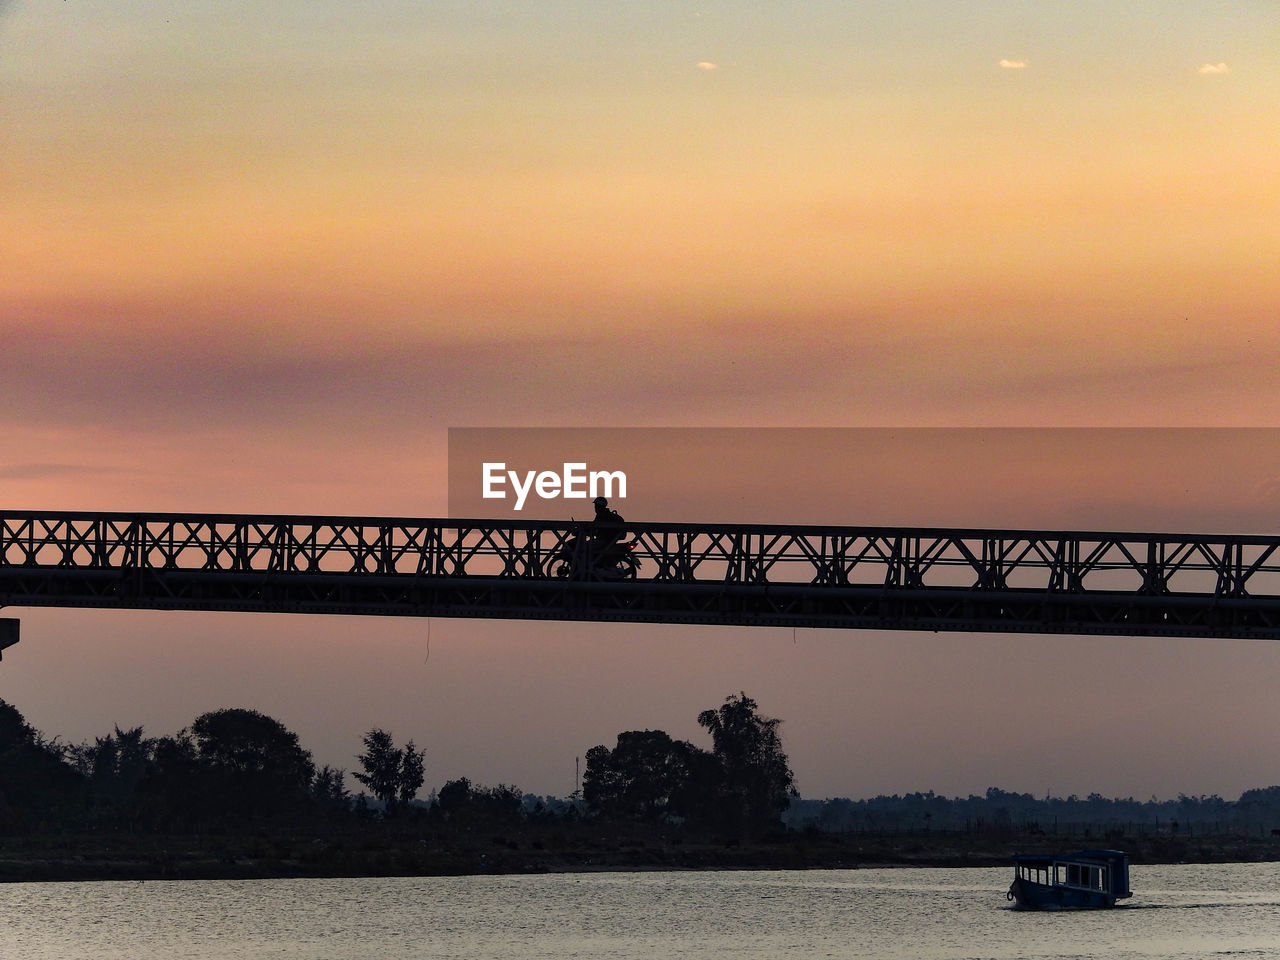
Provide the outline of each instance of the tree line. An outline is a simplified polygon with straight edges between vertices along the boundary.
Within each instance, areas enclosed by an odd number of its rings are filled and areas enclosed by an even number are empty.
[[[786,821],[793,828],[813,828],[828,833],[914,834],[935,831],[1030,834],[1068,832],[1078,835],[1149,833],[1171,835],[1269,834],[1280,827],[1280,785],[1247,790],[1234,802],[1217,795],[1190,796],[1182,793],[1175,799],[1108,798],[1099,794],[1040,797],[991,787],[984,794],[951,798],[927,791],[857,800],[842,798],[796,801],[788,811]]]
[[[596,746],[587,751],[581,794],[563,801],[530,797],[513,785],[481,786],[463,777],[445,784],[425,802],[417,798],[426,780],[426,751],[411,740],[399,746],[388,731],[376,727],[364,733],[352,775],[364,790],[354,796],[346,787],[347,770],[316,764],[297,736],[276,719],[252,709],[230,708],[204,713],[176,734],[150,738],[141,727],[120,729],[79,744],[65,744],[34,729],[15,707],[0,699],[0,835],[77,830],[166,833],[271,831],[360,822],[407,822],[428,817],[435,826],[507,821],[533,816],[621,823],[635,822],[751,835],[781,828],[781,816],[796,795],[793,775],[779,735],[780,720],[763,716],[754,700],[742,693],[697,716],[712,740],[709,751],[656,730],[621,732],[614,747]]]
[[[622,829],[637,825],[696,836],[748,839],[777,835],[784,828],[829,833],[917,833],[933,831],[1019,833],[1064,832],[1074,824],[1102,836],[1135,830],[1169,834],[1262,833],[1280,829],[1280,786],[1248,790],[1235,802],[1214,795],[1164,800],[1109,799],[1099,795],[1039,798],[992,787],[983,795],[949,798],[930,791],[865,799],[800,800],[780,734],[781,721],[762,714],[755,700],[740,692],[696,717],[711,741],[708,749],[673,737],[660,729],[619,732],[614,743],[587,749],[581,790],[568,798],[534,797],[512,785],[482,786],[464,777],[448,782],[424,800],[418,797],[426,780],[427,752],[411,740],[397,745],[390,732],[376,727],[364,733],[351,775],[363,790],[352,795],[344,769],[317,765],[296,734],[275,719],[251,709],[223,709],[205,713],[176,734],[150,738],[141,727],[118,728],[89,742],[69,745],[35,730],[13,706],[0,699],[0,836],[76,832],[173,834],[192,833],[236,834],[335,829],[345,826],[425,824],[444,833],[539,821]]]

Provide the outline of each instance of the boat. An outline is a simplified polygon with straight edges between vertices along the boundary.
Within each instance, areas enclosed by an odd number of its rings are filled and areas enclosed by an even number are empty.
[[[1129,862],[1125,853],[1114,850],[1084,850],[1072,853],[1055,855],[1018,855],[1014,857],[1014,878],[1007,895],[1008,900],[1014,902],[1015,909],[1036,910],[1067,910],[1114,908],[1117,900],[1132,897],[1129,887]]]

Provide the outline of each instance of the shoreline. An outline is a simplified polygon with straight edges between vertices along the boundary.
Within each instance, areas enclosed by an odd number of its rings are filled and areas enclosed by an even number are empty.
[[[1016,853],[1047,853],[1101,847],[1125,850],[1133,864],[1280,862],[1280,837],[1141,837],[1137,838],[1021,837],[1000,838],[942,834],[903,836],[794,834],[755,844],[672,841],[599,841],[551,847],[493,836],[484,841],[430,843],[421,838],[318,837],[286,838],[244,837],[116,837],[0,838],[0,883],[14,882],[409,877],[656,871],[995,867],[1009,866]]]

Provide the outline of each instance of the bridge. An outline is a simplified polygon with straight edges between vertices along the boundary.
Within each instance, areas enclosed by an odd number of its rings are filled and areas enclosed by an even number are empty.
[[[915,528],[627,523],[635,571],[591,563],[588,524],[511,520],[0,511],[0,605],[646,622],[731,625],[1215,637],[1280,639],[1280,537]],[[9,633],[0,628],[0,649],[16,640],[16,620]]]

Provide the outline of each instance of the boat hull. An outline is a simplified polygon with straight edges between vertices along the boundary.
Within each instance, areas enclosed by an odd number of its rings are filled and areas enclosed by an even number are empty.
[[[1015,909],[1026,910],[1045,910],[1052,911],[1104,909],[1114,907],[1118,898],[1100,890],[1084,890],[1056,885],[1043,885],[1016,877],[1009,891]]]

